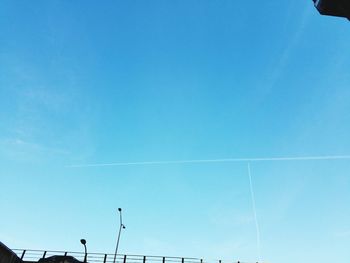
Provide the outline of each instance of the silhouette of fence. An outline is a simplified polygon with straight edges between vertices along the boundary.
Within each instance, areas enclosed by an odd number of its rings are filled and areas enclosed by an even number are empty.
[[[116,257],[116,263],[209,263],[209,262],[199,258],[180,257],[164,256],[128,255],[124,255],[118,254]],[[52,251],[40,250],[12,249],[23,261],[28,262],[36,262],[42,258],[47,258],[53,256],[71,256],[82,262],[84,261],[85,253],[81,252]],[[87,263],[114,263],[114,254],[94,253],[87,253]],[[236,261],[228,262],[230,263],[247,263],[249,262]],[[223,263],[225,262],[221,260],[217,260],[216,263]],[[225,263],[228,263],[226,260]]]
[[[155,256],[133,255],[122,255],[118,254],[116,258],[116,263],[205,263],[202,259],[194,258],[187,258],[164,256]],[[36,250],[13,249],[13,250],[23,261],[30,262],[37,262],[40,258],[45,258],[56,255],[63,256],[72,256],[80,261],[84,260],[85,253],[79,252],[54,251]],[[92,263],[113,263],[114,259],[114,254],[92,253],[87,253],[87,262]]]

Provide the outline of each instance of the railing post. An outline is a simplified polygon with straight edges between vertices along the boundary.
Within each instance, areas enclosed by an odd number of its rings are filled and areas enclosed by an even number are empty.
[[[184,263],[184,258],[183,259],[182,257],[181,262]]]
[[[106,253],[104,256],[104,261],[102,262],[106,263],[107,255]]]
[[[26,252],[26,250],[23,250],[21,257],[21,259],[22,261]]]
[[[42,258],[45,258],[46,256],[47,251],[44,251]]]
[[[143,256],[143,263],[147,262],[146,261],[146,256]]]
[[[123,263],[126,263],[127,255],[124,255]]]
[[[165,263],[165,257],[162,258],[162,263]]]
[[[200,263],[203,263],[203,259],[200,259]]]

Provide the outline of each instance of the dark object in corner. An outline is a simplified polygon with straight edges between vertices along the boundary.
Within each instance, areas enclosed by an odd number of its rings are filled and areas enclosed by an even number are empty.
[[[1,242],[0,243],[0,263],[21,263],[23,262],[14,252]]]
[[[71,256],[51,256],[51,257],[39,259],[38,263],[81,263],[81,261],[80,261],[75,258]]]
[[[343,17],[348,18],[350,21],[350,1],[348,0],[313,0],[315,6],[320,13],[320,14],[325,15]]]

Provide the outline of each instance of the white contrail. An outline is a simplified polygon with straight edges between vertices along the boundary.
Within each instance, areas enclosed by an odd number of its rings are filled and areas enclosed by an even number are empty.
[[[125,162],[103,163],[83,164],[79,164],[67,165],[66,167],[76,168],[83,167],[93,167],[116,166],[125,166],[148,165],[156,165],[175,164],[179,164],[202,163],[214,163],[237,162],[260,162],[283,161],[299,161],[322,160],[350,160],[350,155],[329,155],[325,156],[307,156],[285,157],[274,157],[252,158],[232,158],[210,159],[204,159],[182,160],[158,161],[152,161],[130,162]]]
[[[262,261],[261,260],[261,249],[260,234],[260,230],[258,222],[256,208],[255,195],[254,193],[252,180],[250,167],[250,163],[248,161],[248,174],[250,186],[250,190],[252,205],[252,207],[254,218],[256,230],[256,241],[258,257],[258,262]]]

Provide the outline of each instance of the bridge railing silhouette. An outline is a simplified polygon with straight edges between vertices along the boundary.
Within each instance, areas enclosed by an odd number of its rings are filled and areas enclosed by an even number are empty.
[[[139,255],[128,255],[118,254],[116,257],[116,263],[205,263],[202,259],[196,258],[163,256]],[[13,250],[23,261],[27,261],[32,262],[37,261],[42,258],[47,258],[54,255],[61,256],[72,256],[80,261],[84,260],[85,253],[81,252],[54,251],[39,250],[13,249]],[[100,263],[110,263],[114,262],[114,254],[94,253],[87,253],[87,262]]]
[[[249,262],[235,261],[230,261],[230,262],[219,260],[215,261],[208,261],[198,258],[183,257],[163,256],[141,255],[131,255],[117,254],[115,262],[118,263],[216,263],[247,263]],[[82,262],[84,261],[85,253],[81,252],[56,251],[40,250],[17,249],[12,249],[23,261],[28,262],[36,262],[43,258],[47,258],[53,256],[71,256]],[[87,253],[87,263],[114,263],[114,254],[94,253]]]

